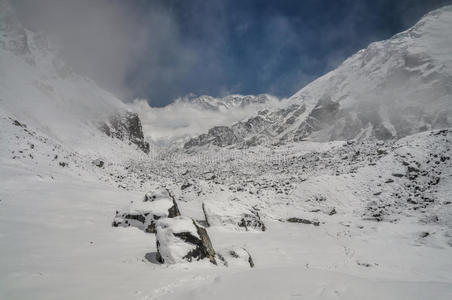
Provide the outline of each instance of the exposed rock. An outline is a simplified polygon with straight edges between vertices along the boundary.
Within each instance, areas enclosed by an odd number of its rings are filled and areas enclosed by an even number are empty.
[[[179,216],[181,215],[178,207],[174,196],[171,194],[169,190],[167,190],[168,194],[172,200],[173,206],[169,208],[168,213],[169,213],[168,216],[170,218],[174,217]]]
[[[387,151],[384,149],[377,149],[377,154],[379,155],[383,155],[387,154]]]
[[[98,158],[99,159],[94,159],[96,160],[92,161],[92,164],[100,168],[102,168],[104,165],[104,161],[102,161],[102,160]]]
[[[329,211],[328,215],[330,215],[331,216],[336,214],[337,212],[335,208],[333,208]]]
[[[226,126],[215,126],[209,130],[207,134],[200,135],[200,136],[192,139],[187,142],[184,146],[185,150],[195,146],[202,146],[208,144],[216,145],[217,146],[222,147],[234,144],[241,140],[235,135],[233,130]]]
[[[233,248],[222,249],[218,251],[217,252],[217,256],[220,261],[226,266],[238,266],[242,265],[243,266],[248,266],[252,268],[255,266],[254,262],[250,254],[245,248],[241,247],[231,247]]]
[[[287,219],[287,222],[295,223],[310,224],[314,225],[315,226],[319,226],[321,222],[314,220],[311,221],[311,220],[300,218],[294,217],[290,217],[292,218]]]
[[[398,173],[392,173],[392,176],[400,178],[404,176],[404,174]]]
[[[192,184],[187,182],[188,183],[184,183],[181,187],[181,190],[184,190],[189,187],[193,185]]]
[[[245,213],[237,226],[245,228],[246,232],[250,229],[249,228],[260,230],[265,232],[266,228],[259,215],[258,211],[254,210],[250,210],[250,213]]]
[[[425,238],[429,236],[431,234],[428,232],[421,232],[420,236],[421,238]]]
[[[156,230],[157,260],[162,263],[174,264],[186,261],[191,262],[195,260],[197,261],[206,258],[212,263],[216,265],[215,253],[208,235],[206,229],[198,225],[195,221],[190,218],[178,216],[174,218],[165,218],[158,221],[156,225]]]
[[[203,213],[205,217],[205,222],[208,228],[209,227],[211,226],[209,222],[209,220],[208,213],[206,211],[205,204],[203,201],[202,206]]]
[[[13,123],[13,125],[20,127],[26,128],[27,126],[26,125],[21,123],[17,120],[14,120]]]
[[[371,264],[366,262],[356,261],[357,265],[364,267],[372,267],[372,266]]]
[[[131,203],[128,207],[121,211],[117,211],[112,225],[115,227],[121,226],[122,227],[127,227],[131,226],[136,227],[148,233],[155,233],[155,225],[157,221],[162,218],[173,218],[181,215],[174,197],[166,190],[166,198],[164,194],[160,193],[158,197],[150,193],[146,194],[145,200]],[[151,201],[147,200],[149,197],[154,200]]]
[[[109,122],[102,123],[99,129],[109,136],[134,144],[141,150],[146,153],[150,153],[150,147],[149,143],[144,140],[144,136],[140,119],[139,120],[138,114],[130,112],[126,112],[124,113],[115,115],[110,118]]]

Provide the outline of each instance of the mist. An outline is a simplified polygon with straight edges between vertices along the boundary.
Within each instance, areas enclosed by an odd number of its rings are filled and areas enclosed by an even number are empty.
[[[162,146],[167,146],[176,141],[180,142],[187,138],[205,133],[211,128],[215,126],[227,126],[252,116],[258,111],[262,109],[275,107],[286,99],[271,98],[264,104],[252,104],[242,107],[232,107],[226,110],[220,110],[206,109],[192,103],[185,101],[177,101],[164,107],[151,107],[145,99],[137,99],[130,104],[131,109],[139,114],[143,127],[143,131],[148,139],[154,144]]]
[[[162,52],[165,52],[169,60],[176,58],[172,68],[173,73],[181,72],[185,67],[190,64],[193,56],[190,52],[180,45],[176,28],[172,19],[164,10],[155,5],[143,11],[139,9],[140,1],[133,1],[133,6],[130,1],[107,0],[88,1],[50,0],[37,1],[29,0],[20,0],[13,3],[21,20],[25,26],[35,31],[44,31],[57,41],[62,47],[65,58],[76,72],[90,76],[103,87],[126,99],[131,97],[134,93],[131,86],[127,84],[128,76],[145,56],[151,63],[148,68],[153,71],[146,74],[148,76],[162,72],[157,63]],[[152,78],[146,78],[147,82],[152,82]],[[170,77],[170,73],[160,75]]]

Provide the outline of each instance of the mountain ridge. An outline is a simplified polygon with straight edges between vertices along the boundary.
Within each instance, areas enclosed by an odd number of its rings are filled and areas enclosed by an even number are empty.
[[[451,115],[452,89],[452,56],[448,53],[452,46],[452,38],[446,33],[452,24],[452,6],[446,6],[427,14],[411,28],[394,36],[388,40],[372,43],[346,60],[336,69],[313,81],[284,102],[282,108],[269,111],[263,111],[244,122],[239,122],[221,130],[213,130],[192,139],[185,144],[186,149],[217,143],[219,138],[226,141],[222,146],[246,147],[261,144],[277,144],[305,140],[322,141],[341,140],[370,137],[381,139],[399,138],[425,130],[450,127],[452,123]],[[215,135],[221,132],[222,136]]]

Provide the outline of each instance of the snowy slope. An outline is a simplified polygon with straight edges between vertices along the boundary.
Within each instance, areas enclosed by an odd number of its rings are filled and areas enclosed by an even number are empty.
[[[0,1],[0,111],[3,116],[8,116],[32,127],[51,138],[57,140],[66,146],[78,151],[90,153],[96,153],[109,152],[116,143],[99,130],[99,126],[105,122],[109,123],[110,118],[118,114],[123,114],[129,109],[119,99],[99,87],[91,80],[74,73],[61,57],[60,53],[57,47],[51,43],[45,35],[31,32],[22,26],[11,7],[7,1]]]
[[[45,158],[39,158],[35,167],[25,161],[29,158],[2,160],[0,203],[0,296],[7,299],[78,299],[83,298],[114,299],[202,299],[214,295],[220,299],[290,299],[294,297],[316,299],[423,299],[428,298],[449,299],[452,294],[451,256],[452,252],[452,207],[450,200],[452,171],[450,141],[451,131],[434,131],[411,136],[394,143],[367,142],[359,143],[298,143],[296,147],[286,146],[240,151],[222,149],[221,153],[208,153],[212,157],[189,155],[179,157],[163,156],[153,160],[133,160],[121,168],[110,164],[103,169],[70,161],[70,167],[48,164]],[[266,232],[238,230],[234,227],[216,226],[208,228],[215,249],[220,250],[234,245],[247,248],[256,264],[254,269],[244,266],[215,266],[206,261],[168,265],[157,264],[155,260],[155,236],[134,228],[111,227],[111,223],[117,210],[133,201],[140,201],[145,192],[162,185],[168,187],[176,196],[182,215],[199,219],[203,217],[201,205],[203,201],[222,201],[226,206],[238,203],[235,207],[257,208],[267,228]],[[319,221],[319,226],[286,222],[289,216]],[[113,173],[117,183],[127,189],[116,190],[108,178],[107,173]],[[21,155],[36,154],[23,146]],[[11,137],[24,131],[19,125]],[[46,147],[37,143],[34,149]]]
[[[452,56],[450,50],[452,46],[452,6],[446,6],[424,16],[415,26],[387,40],[373,43],[348,59],[336,69],[311,83],[291,97],[280,110],[263,111],[246,122],[240,122],[220,132],[224,138],[213,132],[195,139],[186,144],[187,148],[211,143],[217,138],[228,140],[223,145],[239,144],[250,145],[265,143],[281,143],[308,139],[320,141],[353,139],[358,137],[371,136],[381,139],[398,138],[429,129],[450,127],[452,123]]]

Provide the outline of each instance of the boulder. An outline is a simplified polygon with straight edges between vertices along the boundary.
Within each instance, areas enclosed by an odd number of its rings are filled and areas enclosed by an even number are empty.
[[[169,199],[171,198],[169,190],[165,188],[159,188],[151,192],[146,193],[143,201],[147,202],[148,201],[152,202],[153,201],[163,199]]]
[[[154,195],[147,193],[144,201],[133,202],[127,207],[121,211],[117,211],[112,225],[115,227],[121,226],[122,227],[127,227],[131,226],[136,227],[148,233],[155,233],[155,225],[157,221],[162,218],[171,218],[180,216],[180,214],[176,201],[168,192],[168,197],[164,197],[163,194],[158,194],[161,196],[153,198]],[[156,199],[152,201],[146,201],[148,195],[151,195],[151,199]]]
[[[266,229],[265,225],[264,224],[261,220],[260,216],[257,210],[251,210],[249,211],[251,212],[242,214],[242,218],[238,224],[238,226],[243,228],[247,231],[250,229],[265,231]]]
[[[287,219],[287,222],[296,223],[307,224],[311,224],[315,226],[319,226],[320,224],[320,222],[316,220],[311,220],[313,221],[306,219],[294,217],[292,217]]]
[[[254,267],[254,262],[250,254],[246,249],[242,247],[238,247],[234,246],[234,247],[226,249],[218,250],[217,255],[218,259],[226,266],[248,266],[252,268]]]
[[[206,229],[198,225],[193,219],[186,217],[179,216],[174,218],[168,218],[160,219],[156,225],[156,237],[157,253],[156,258],[161,263],[174,264],[176,263],[198,261],[207,258],[211,263],[216,264],[215,253],[208,235]]]
[[[96,160],[92,161],[92,164],[100,168],[102,168],[104,165],[104,161],[102,161],[102,160],[98,158],[99,159],[94,159]]]
[[[252,230],[265,231],[266,229],[265,225],[261,219],[257,209],[245,206],[236,201],[233,200],[224,202],[213,201],[203,202],[202,207],[206,221],[208,226],[220,226],[227,227],[238,230],[243,229],[247,231]]]

